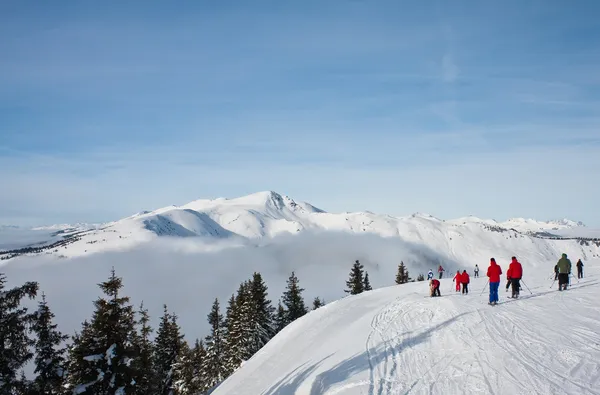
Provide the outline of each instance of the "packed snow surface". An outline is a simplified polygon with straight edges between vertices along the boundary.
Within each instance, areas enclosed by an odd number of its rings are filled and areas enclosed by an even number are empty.
[[[482,278],[472,278],[468,295],[455,292],[451,277],[442,279],[441,297],[429,298],[427,281],[382,288],[341,299],[309,313],[287,327],[216,389],[212,395],[260,394],[265,395],[441,394],[446,395],[492,394],[501,395],[560,394],[569,395],[600,394],[600,261],[595,260],[584,267],[585,279],[571,278],[572,286],[566,291],[559,292],[551,276],[535,265],[524,265],[524,282],[526,286],[518,299],[510,299],[504,289],[505,274],[500,286],[500,303],[495,306],[488,305],[488,288],[484,269]],[[551,267],[554,262],[549,262],[543,267]],[[508,266],[501,265],[505,273]]]

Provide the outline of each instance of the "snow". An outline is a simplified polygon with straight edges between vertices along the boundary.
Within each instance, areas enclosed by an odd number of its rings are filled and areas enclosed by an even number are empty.
[[[572,279],[572,288],[563,292],[557,291],[557,284],[532,264],[523,264],[526,288],[522,289],[520,299],[508,299],[502,283],[500,289],[500,304],[492,307],[487,304],[488,292],[487,277],[472,278],[469,295],[454,292],[451,278],[442,279],[441,298],[429,298],[427,281],[388,287],[341,299],[309,313],[286,328],[214,391],[213,395],[260,394],[296,395],[371,394],[552,394],[600,394],[600,307],[597,303],[600,293],[600,259],[587,263],[587,275],[583,280]],[[551,267],[555,261],[544,262],[544,267]]]
[[[92,362],[92,361],[96,361],[102,359],[102,355],[98,354],[94,355],[85,356],[83,359],[85,359],[84,360]]]

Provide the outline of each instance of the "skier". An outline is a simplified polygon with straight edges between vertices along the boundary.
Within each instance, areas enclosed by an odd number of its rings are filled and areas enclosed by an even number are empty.
[[[446,270],[440,265],[438,269],[439,277],[439,279],[442,279],[443,273]]]
[[[554,281],[555,279],[555,281],[558,280],[559,271],[558,266],[559,265],[555,265],[554,269],[555,275]]]
[[[496,262],[494,258],[490,258],[490,265],[487,271],[487,277],[489,277],[490,294],[489,295],[489,302],[488,304],[492,305],[496,305],[498,301],[498,290],[500,282],[500,275],[502,274],[502,270],[500,266]]]
[[[453,281],[455,281],[455,288],[456,292],[460,292],[460,288],[461,280],[462,277],[459,270],[457,270],[455,277],[454,276]]]
[[[513,255],[512,260],[507,271],[507,277],[510,281],[512,286],[512,298],[518,298],[520,289],[520,281],[522,277],[523,271],[522,266],[518,260]]]
[[[576,264],[577,270],[578,279],[581,278],[583,278],[583,266],[584,266],[581,260],[582,259],[579,259]]]
[[[470,281],[470,279],[469,275],[466,270],[463,270],[463,272],[461,276],[462,289],[462,293],[464,294],[468,294],[468,285]]]
[[[474,277],[479,277],[479,268],[477,264],[476,265],[474,271]]]
[[[433,279],[434,274],[433,273],[432,269],[430,269],[428,273],[427,279],[429,280]]]
[[[440,291],[440,282],[436,279],[431,279],[429,285],[430,283],[430,296],[433,297],[437,296],[441,296]]]
[[[565,291],[569,282],[569,276],[571,272],[571,261],[567,258],[567,254],[563,253],[560,259],[557,264],[559,272],[558,276],[559,284],[559,291],[563,291],[563,285]]]

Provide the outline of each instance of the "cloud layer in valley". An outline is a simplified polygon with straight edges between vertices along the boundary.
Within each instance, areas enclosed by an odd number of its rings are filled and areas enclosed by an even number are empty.
[[[212,251],[206,252],[207,247],[190,240],[159,239],[151,244],[141,246],[128,252],[97,254],[87,257],[64,260],[44,257],[20,258],[0,266],[0,271],[7,274],[9,287],[27,281],[38,281],[56,315],[61,329],[70,334],[79,329],[82,321],[91,316],[93,309],[92,301],[102,294],[97,284],[107,279],[113,266],[118,276],[123,277],[124,285],[123,293],[130,296],[136,306],[143,300],[156,326],[164,303],[179,315],[181,324],[188,339],[201,338],[208,333],[207,315],[215,296],[220,299],[223,314],[228,299],[241,282],[249,278],[255,270],[261,272],[269,288],[269,296],[275,307],[291,272],[295,271],[303,288],[306,305],[310,307],[316,295],[330,302],[344,296],[345,283],[352,265],[357,258],[364,264],[374,288],[393,285],[397,266],[402,259],[410,270],[411,276],[416,277],[418,273],[426,274],[430,267],[435,270],[437,262],[443,262],[449,273],[458,266],[421,245],[414,245],[397,238],[389,239],[371,235],[356,235],[329,232],[277,237],[268,241],[267,245],[258,245],[220,249],[209,247]],[[428,292],[427,285],[423,284],[424,295]]]

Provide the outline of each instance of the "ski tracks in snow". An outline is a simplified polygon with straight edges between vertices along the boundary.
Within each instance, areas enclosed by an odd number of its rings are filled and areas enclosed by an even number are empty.
[[[370,373],[370,380],[369,395],[377,395],[405,393],[416,385],[414,377],[430,376],[435,379],[437,373],[452,364],[451,358],[447,355],[436,356],[423,351],[422,343],[428,342],[430,337],[435,337],[444,332],[436,332],[459,316],[458,312],[452,309],[452,303],[441,298],[437,299],[441,304],[447,305],[445,309],[427,302],[423,302],[422,295],[413,294],[402,299],[397,299],[382,308],[374,317],[371,323],[371,331],[367,339],[365,347],[369,359]]]
[[[373,318],[365,346],[370,368],[369,395],[406,394],[533,394],[563,394],[600,395],[600,364],[597,359],[600,352],[600,334],[588,328],[600,327],[600,318],[595,320],[593,314],[574,316],[568,327],[552,325],[558,309],[563,317],[569,310],[569,303],[583,302],[589,305],[590,301],[579,300],[577,295],[563,293],[543,292],[532,296],[542,296],[534,302],[523,298],[491,307],[479,298],[457,294],[444,298],[423,299],[421,295],[413,294],[398,298],[383,307]]]

